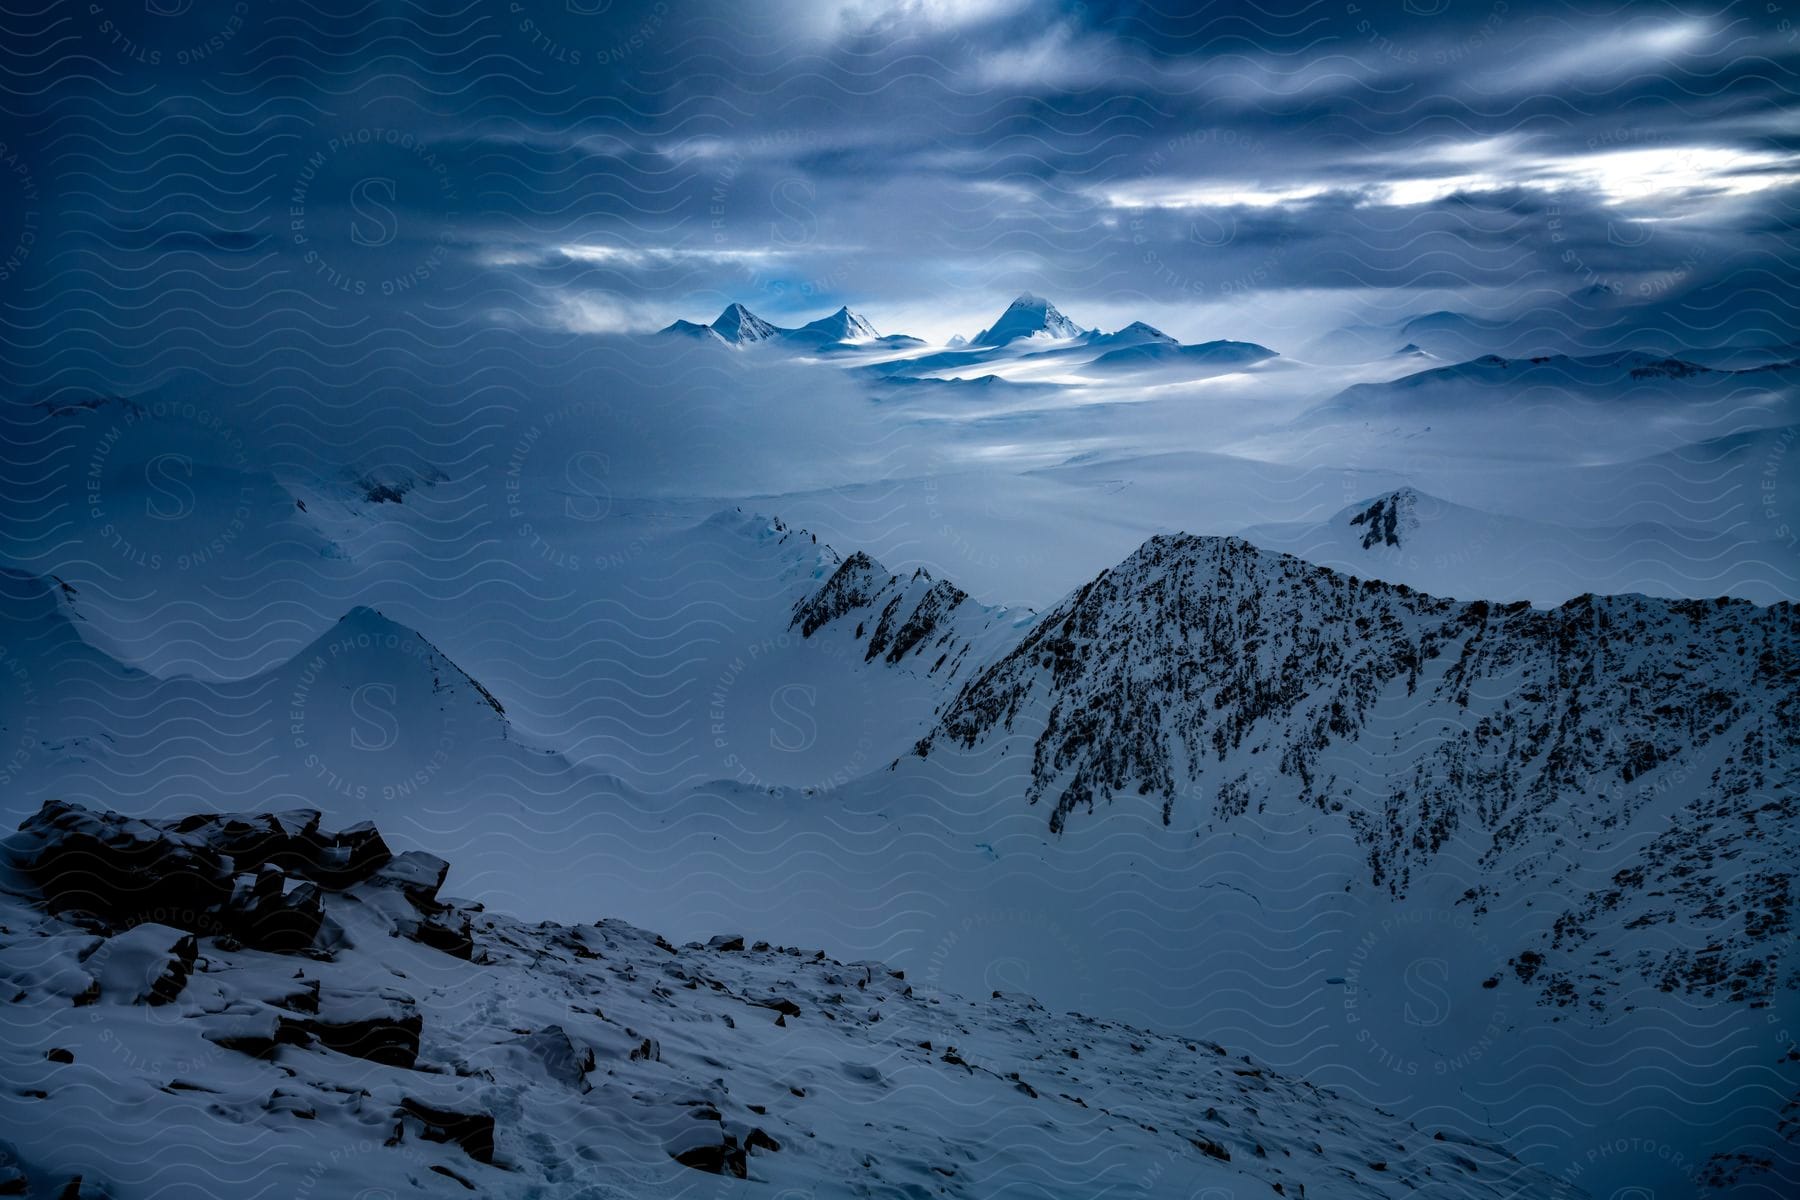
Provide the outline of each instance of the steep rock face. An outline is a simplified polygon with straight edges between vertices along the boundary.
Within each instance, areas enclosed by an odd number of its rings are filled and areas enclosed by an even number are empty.
[[[1364,550],[1384,546],[1397,548],[1403,545],[1406,535],[1417,529],[1418,521],[1416,510],[1418,495],[1411,488],[1405,488],[1375,499],[1362,511],[1350,517],[1350,525],[1361,530],[1361,545]]]
[[[1490,1197],[1551,1194],[1556,1184],[1490,1144],[1435,1134],[1205,1041],[1047,1011],[1027,996],[997,992],[979,1001],[917,993],[898,970],[734,938],[683,947],[613,920],[578,926],[524,922],[424,896],[436,866],[394,859],[378,873],[323,900],[343,939],[331,955],[246,950],[226,938],[140,924],[112,960],[106,997],[87,1001],[55,983],[108,953],[31,889],[0,890],[0,970],[12,1016],[0,1030],[0,1097],[0,1183],[20,1195],[239,1196],[250,1173],[301,1181],[321,1195],[692,1196],[709,1173],[802,1193],[932,1195],[977,1199],[1046,1178],[1071,1195],[1183,1198],[1210,1190],[1248,1194]],[[292,832],[227,835],[216,817],[154,824],[89,812],[93,824],[131,833],[149,876],[190,869],[195,851],[286,844]],[[448,956],[403,936],[419,902],[467,922],[480,949],[473,959]],[[77,822],[59,818],[9,848],[41,858],[87,853]],[[134,1138],[69,1137],[70,1130],[124,1129]]]
[[[960,588],[919,568],[906,577],[890,573],[878,562],[860,550],[848,557],[819,589],[796,604],[790,626],[809,639],[827,625],[854,626],[853,638],[863,649],[863,661],[911,666],[947,685],[991,648],[1003,630],[1002,613],[975,603]]]
[[[1302,806],[1344,819],[1367,854],[1370,883],[1399,897],[1453,840],[1469,848],[1483,873],[1464,899],[1475,909],[1512,901],[1520,877],[1546,882],[1571,856],[1608,854],[1619,872],[1613,887],[1574,897],[1551,947],[1580,953],[1584,964],[1520,974],[1554,1003],[1599,1002],[1626,969],[1666,979],[1670,988],[1763,1002],[1777,985],[1772,948],[1791,932],[1794,792],[1800,783],[1800,621],[1790,605],[1583,596],[1552,610],[1451,601],[1326,570],[1231,539],[1157,537],[1043,618],[1015,650],[966,683],[916,753],[951,744],[972,752],[1018,726],[1034,740],[1027,801],[1051,800],[1050,829],[1121,795],[1146,797],[1169,823],[1178,802],[1204,807],[1184,815],[1222,824],[1269,805]],[[1688,937],[1654,946],[1647,932],[1614,957],[1607,936],[1677,925]]]

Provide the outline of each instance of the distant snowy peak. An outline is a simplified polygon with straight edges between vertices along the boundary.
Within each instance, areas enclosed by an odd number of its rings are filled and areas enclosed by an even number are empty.
[[[866,316],[845,307],[795,329],[778,326],[752,312],[742,304],[733,302],[708,326],[680,319],[659,331],[660,336],[681,337],[739,347],[775,341],[813,349],[844,349],[875,344],[896,347],[919,344],[918,339],[899,334],[882,336]]]
[[[815,335],[827,340],[846,342],[876,340],[882,336],[866,317],[845,307],[840,308],[834,313],[801,326],[797,333]]]
[[[1050,301],[1025,292],[1014,300],[995,324],[978,335],[970,344],[976,346],[994,347],[1006,345],[1018,339],[1039,336],[1058,339],[1080,338],[1086,331],[1062,314]]]
[[[716,344],[723,344],[725,339],[710,326],[681,319],[674,322],[659,331],[659,336],[688,338],[693,340]]]
[[[1277,352],[1254,343],[1219,340],[1193,345],[1184,345],[1171,339],[1165,341],[1147,340],[1108,351],[1095,359],[1093,365],[1100,368],[1129,369],[1180,367],[1191,371],[1216,374],[1279,357]]]
[[[1402,488],[1372,501],[1360,511],[1349,516],[1349,524],[1361,531],[1361,544],[1365,550],[1383,546],[1400,548],[1420,526],[1417,511],[1419,494],[1411,488]]]
[[[710,328],[728,343],[743,345],[767,340],[775,337],[782,331],[748,310],[743,304],[733,302],[713,322]]]
[[[1384,382],[1359,383],[1346,388],[1328,403],[1333,407],[1351,409],[1366,405],[1390,406],[1396,403],[1466,403],[1470,394],[1491,395],[1505,403],[1531,394],[1530,388],[1553,389],[1574,396],[1601,401],[1628,400],[1690,388],[1733,386],[1740,382],[1759,388],[1785,385],[1787,369],[1780,365],[1755,370],[1720,370],[1679,358],[1638,351],[1619,351],[1593,355],[1543,355],[1520,358],[1489,354],[1446,365],[1433,365]],[[1432,356],[1403,351],[1397,357],[1426,365]]]
[[[1149,344],[1180,345],[1177,339],[1142,321],[1135,321],[1110,334],[1103,334],[1095,330],[1089,334],[1087,340],[1092,346],[1123,347]]]

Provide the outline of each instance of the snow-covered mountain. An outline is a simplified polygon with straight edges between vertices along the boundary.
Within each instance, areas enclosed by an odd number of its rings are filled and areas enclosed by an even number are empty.
[[[1554,610],[1441,600],[1405,588],[1338,574],[1236,539],[1177,537],[1154,540],[1043,618],[1009,655],[966,684],[917,754],[948,746],[971,750],[1025,728],[1033,736],[1029,804],[1044,800],[1052,832],[1115,805],[1157,805],[1166,825],[1182,804],[1219,823],[1294,805],[1342,820],[1367,852],[1368,885],[1404,897],[1412,878],[1455,842],[1468,846],[1485,874],[1468,880],[1466,902],[1477,914],[1531,877],[1574,901],[1520,979],[1553,1004],[1604,1007],[1623,982],[1653,980],[1685,995],[1765,1002],[1800,977],[1775,951],[1788,932],[1794,881],[1777,864],[1800,848],[1787,816],[1800,781],[1800,712],[1795,706],[1800,619],[1791,605],[1582,596]],[[1405,499],[1381,501],[1362,514],[1371,540],[1398,539],[1411,520]],[[1715,887],[1672,890],[1659,885],[1697,855],[1715,864]],[[1670,931],[1635,937],[1628,919],[1653,914]],[[1599,860],[1614,867],[1611,887],[1583,891]],[[1596,913],[1604,913],[1614,936],[1595,939]],[[1620,839],[1628,827],[1656,836]]]
[[[637,589],[600,608],[608,651],[572,681],[553,689],[487,686],[416,631],[366,606],[355,607],[288,658],[243,680],[160,679],[118,661],[104,608],[88,619],[89,593],[72,585],[0,569],[0,615],[7,623],[9,660],[34,687],[0,695],[0,731],[17,730],[23,743],[3,812],[54,795],[102,796],[115,787],[163,798],[163,790],[124,782],[187,737],[216,747],[189,771],[189,784],[222,803],[273,778],[294,805],[331,808],[332,795],[381,806],[389,823],[406,820],[410,799],[425,790],[473,822],[482,797],[460,787],[487,774],[510,778],[514,796],[548,785],[532,778],[576,764],[649,788],[676,790],[718,778],[765,786],[827,787],[888,762],[924,733],[952,682],[1006,648],[1030,613],[987,607],[921,569],[895,576],[860,551],[846,560],[807,532],[731,509],[696,526],[639,546]],[[440,791],[453,780],[459,784],[454,803]],[[510,691],[516,712],[497,697]]]
[[[1479,510],[1407,487],[1351,503],[1324,521],[1256,525],[1239,530],[1239,535],[1265,549],[1282,551],[1341,572],[1403,584],[1436,595],[1504,601],[1527,599],[1541,605],[1560,603],[1585,592],[1636,593],[1679,599],[1725,594],[1767,605],[1800,593],[1800,566],[1774,538],[1757,542],[1741,534],[1643,521],[1625,525],[1571,525]],[[1741,523],[1742,534],[1756,532],[1754,523]]]
[[[806,639],[850,630],[851,643],[862,650],[862,659],[924,672],[947,696],[951,684],[1008,646],[1031,613],[1013,614],[979,605],[948,580],[938,580],[922,567],[905,576],[891,574],[864,552],[856,552],[846,559],[818,590],[796,604],[791,625]]]
[[[1142,321],[1134,321],[1111,333],[1102,333],[1097,330],[1090,331],[1086,339],[1088,345],[1110,349],[1149,344],[1178,345],[1178,339]]]
[[[733,302],[710,324],[713,331],[729,344],[742,345],[763,341],[776,337],[781,331],[768,322],[757,316],[740,303]]]
[[[761,631],[682,643],[703,688],[695,734],[735,764],[718,783],[653,795],[516,732],[507,699],[411,632],[365,609],[268,677],[225,684],[154,678],[118,665],[79,635],[85,593],[17,576],[7,661],[19,682],[0,705],[14,818],[58,796],[97,806],[126,793],[141,816],[209,809],[323,809],[334,824],[376,817],[398,845],[456,858],[458,889],[535,913],[609,911],[691,937],[731,922],[854,957],[879,955],[927,981],[985,991],[1026,979],[1055,998],[1198,1034],[1218,1019],[1242,1047],[1456,1136],[1489,1130],[1546,1165],[1577,1161],[1583,1137],[1611,1135],[1609,1072],[1598,1065],[1576,1088],[1549,1066],[1580,1054],[1594,1026],[1636,1048],[1646,1111],[1665,1113],[1668,1054],[1706,1031],[1719,1069],[1684,1068],[1683,1092],[1709,1100],[1678,1145],[1693,1155],[1730,1124],[1760,1156],[1780,1155],[1772,1128],[1732,1106],[1734,1078],[1782,1087],[1762,1014],[1784,1012],[1792,972],[1772,950],[1787,930],[1784,861],[1792,858],[1791,609],[1591,597],[1555,612],[1437,600],[1217,539],[1159,539],[1024,630],[921,571],[889,572],[861,554],[839,559],[808,536],[736,513],[705,524],[686,555],[642,560],[686,577],[718,580],[713,555],[784,562],[745,610]],[[1447,1026],[1412,1020],[1438,978],[1457,1015]],[[1546,1133],[1528,1118],[1544,1102],[1580,1116],[1568,1132]],[[1367,1075],[1373,1047],[1419,1073]],[[1439,974],[1384,992],[1378,972]]]
[[[709,324],[699,324],[681,319],[658,331],[659,336],[688,338],[709,343],[719,343],[739,347],[768,341],[790,331],[781,329],[753,313],[741,303],[732,302]]]
[[[1242,366],[1260,362],[1277,356],[1275,351],[1253,343],[1220,340],[1193,345],[1184,345],[1171,340],[1147,340],[1108,351],[1095,359],[1092,365],[1099,369],[1184,367],[1202,371],[1209,368]]]
[[[685,338],[712,344],[726,344],[726,339],[710,325],[697,323],[683,319],[679,319],[657,332],[659,336]]]
[[[684,338],[737,347],[755,344],[789,345],[797,350],[846,352],[860,349],[874,351],[904,351],[925,344],[906,334],[881,335],[866,316],[842,305],[836,312],[794,328],[777,326],[754,313],[741,303],[733,302],[710,325],[678,320],[658,331],[660,337]]]
[[[1686,393],[1730,387],[1749,389],[1790,387],[1793,371],[1785,366],[1767,366],[1738,371],[1718,370],[1680,359],[1635,352],[1579,357],[1556,355],[1517,359],[1492,355],[1409,374],[1393,381],[1353,385],[1334,398],[1328,408],[1352,412],[1405,410],[1488,399],[1511,403],[1530,403],[1549,394],[1578,396],[1585,399],[1631,401],[1678,391]]]
[[[832,342],[853,342],[879,339],[881,335],[867,318],[843,306],[834,313],[806,324],[793,331],[794,335]]]
[[[1427,1135],[1399,1118],[1310,1085],[1199,1036],[1172,1037],[1044,1007],[1013,993],[968,1000],[916,987],[900,969],[724,935],[680,947],[622,922],[526,923],[438,895],[449,864],[418,851],[395,855],[371,824],[328,833],[316,812],[196,816],[154,823],[53,803],[10,840],[0,890],[0,971],[12,1010],[0,1046],[8,1087],[0,1096],[0,1188],[13,1194],[116,1197],[239,1195],[264,1180],[321,1194],[688,1196],[709,1176],[758,1182],[791,1194],[990,1196],[1033,1176],[1085,1194],[1171,1198],[1247,1189],[1300,1198],[1352,1187],[1359,1196],[1547,1194],[1555,1182],[1487,1143]],[[107,1138],[69,1138],[74,1128],[112,1130]]]
[[[1068,339],[1082,336],[1086,331],[1062,314],[1052,302],[1027,292],[1016,297],[995,323],[971,339],[970,345],[980,347],[1000,347],[1022,338]]]

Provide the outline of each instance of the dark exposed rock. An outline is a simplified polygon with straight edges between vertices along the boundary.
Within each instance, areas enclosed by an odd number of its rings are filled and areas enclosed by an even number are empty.
[[[327,1049],[373,1062],[412,1069],[416,1064],[423,1021],[412,998],[387,988],[372,992],[355,992],[336,989],[322,989],[317,1016],[280,1018],[280,1040],[302,1042],[311,1038]]]
[[[492,1164],[494,1154],[495,1118],[485,1112],[465,1112],[444,1108],[406,1096],[402,1101],[401,1108],[404,1115],[416,1119],[421,1127],[420,1136],[429,1141],[455,1143],[471,1158],[478,1162]]]
[[[208,917],[230,900],[231,886],[222,855],[201,841],[164,832],[149,823],[109,813],[99,814],[59,801],[49,801],[20,828],[37,840],[22,864],[28,877],[38,886],[52,910],[89,914],[111,925],[131,925],[153,920],[179,924],[184,928],[208,925]]]
[[[1373,501],[1365,510],[1351,517],[1350,522],[1352,526],[1364,527],[1361,541],[1362,549],[1372,549],[1378,546],[1401,547],[1404,523],[1411,519],[1417,500],[1416,494],[1409,489],[1403,489]]]
[[[310,810],[276,814],[201,814],[170,822],[146,821],[50,800],[20,827],[26,837],[21,865],[53,911],[69,913],[103,932],[154,922],[206,937],[228,937],[246,945],[280,953],[302,953],[317,948],[325,924],[321,890],[341,890],[369,879],[394,861],[377,829],[366,822],[335,834],[321,833],[319,813]],[[390,871],[389,882],[432,905],[443,861],[419,854]]]
[[[743,1179],[748,1175],[746,1151],[737,1145],[735,1139],[727,1134],[724,1141],[717,1145],[706,1145],[690,1148],[671,1156],[681,1165],[700,1171]]]
[[[593,1048],[576,1045],[560,1025],[551,1025],[519,1039],[516,1044],[541,1065],[545,1075],[558,1082],[579,1089],[585,1086],[585,1075],[596,1068],[596,1060]]]
[[[313,883],[303,883],[289,889],[289,880],[278,867],[265,864],[249,888],[235,891],[228,911],[222,915],[231,933],[244,944],[278,953],[299,953],[314,945],[324,920],[320,889]]]
[[[438,892],[447,876],[449,865],[444,859],[419,851],[407,851],[390,859],[372,873],[368,880],[372,885],[397,888],[412,902],[423,910],[436,909]]]
[[[155,1006],[170,1003],[181,995],[193,970],[198,953],[194,936],[166,925],[145,922],[106,940],[86,959],[85,966],[98,980],[103,997]]]
[[[467,961],[473,960],[475,950],[471,920],[465,913],[452,916],[432,917],[419,922],[412,933],[412,938],[422,944]]]
[[[790,627],[799,629],[803,637],[810,638],[827,625],[856,615],[855,640],[864,643],[864,660],[896,664],[916,656],[920,662],[929,662],[926,673],[948,679],[962,666],[971,648],[967,627],[954,620],[968,595],[945,580],[936,580],[921,567],[909,576],[892,575],[866,553],[858,552],[845,559],[824,585],[796,605]]]

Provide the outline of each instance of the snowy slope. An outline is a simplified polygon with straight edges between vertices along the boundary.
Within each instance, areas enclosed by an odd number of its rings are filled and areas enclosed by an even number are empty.
[[[836,312],[803,325],[788,335],[790,340],[824,343],[849,343],[879,340],[882,336],[865,316],[842,306]]]
[[[924,732],[953,684],[1009,646],[1030,614],[991,609],[922,571],[893,576],[863,553],[844,560],[802,531],[733,511],[673,538],[660,565],[680,588],[644,593],[647,603],[608,605],[595,630],[608,643],[598,665],[559,693],[573,740],[516,731],[517,713],[425,637],[367,607],[356,607],[290,659],[241,681],[160,678],[127,667],[83,637],[85,591],[15,572],[0,572],[5,660],[20,684],[0,697],[0,732],[15,748],[5,811],[17,819],[26,805],[54,795],[132,795],[157,812],[184,793],[239,807],[278,793],[295,805],[432,825],[474,840],[496,819],[582,785],[611,791],[624,781],[675,793],[704,780],[731,779],[755,787],[834,788],[893,759]],[[584,752],[583,739],[615,729],[620,748]],[[644,564],[652,588],[660,559],[647,551]],[[510,798],[494,809],[488,790]],[[547,692],[524,691],[527,705]]]
[[[1511,358],[1493,355],[1413,373],[1389,382],[1357,384],[1336,395],[1321,411],[1351,415],[1413,415],[1498,404],[1526,406],[1550,400],[1643,406],[1660,402],[1733,397],[1746,406],[1763,397],[1787,395],[1793,388],[1796,371],[1786,363],[1734,371],[1711,368],[1677,358],[1635,352],[1578,357],[1563,355]]]
[[[1778,1091],[1800,1083],[1781,1061],[1800,983],[1791,960],[1795,797],[1800,778],[1800,713],[1794,703],[1800,624],[1790,606],[1583,597],[1555,611],[1437,600],[1406,589],[1351,579],[1229,539],[1158,538],[1047,615],[1013,653],[967,684],[920,751],[943,786],[1022,796],[1043,826],[1076,844],[1056,857],[1066,874],[1128,859],[1145,895],[1106,903],[1103,875],[1064,881],[1069,919],[1094,904],[1156,949],[1154,960],[1263,964],[1233,986],[1188,970],[1187,985],[1233,1011],[1235,1029],[1282,1062],[1332,1061],[1367,1096],[1441,1115],[1473,1100],[1544,1162],[1567,1161],[1585,1140],[1648,1127],[1694,1162],[1739,1141],[1790,1178],[1800,1161],[1769,1113],[1751,1109],[1736,1071],[1753,1070]],[[1206,891],[1204,932],[1180,927],[1181,896],[1200,879],[1249,900]],[[1635,1047],[1629,1063],[1600,1056],[1578,1077],[1551,1067],[1560,1055],[1589,1061],[1588,1041]],[[1621,1186],[1659,1174],[1644,1162],[1587,1176]],[[1631,1123],[1607,1107],[1628,1079],[1644,1090]],[[1341,1014],[1298,965],[1309,960],[1343,990]],[[1666,1094],[1651,1063],[1682,1064],[1685,1092]],[[1536,1105],[1553,1104],[1574,1124],[1558,1129],[1531,1120]],[[1703,1037],[1717,1066],[1694,1062],[1687,1049]],[[1173,979],[1145,990],[1176,1006]],[[1142,828],[1168,826],[1165,845]]]
[[[690,938],[729,927],[889,961],[925,982],[969,990],[1026,987],[1047,999],[1195,1034],[1228,1029],[1232,1043],[1440,1130],[1504,1138],[1529,1160],[1560,1170],[1597,1139],[1650,1129],[1696,1162],[1727,1144],[1783,1164],[1780,1136],[1746,1100],[1793,1084],[1772,1052],[1793,993],[1767,947],[1785,935],[1781,864],[1794,853],[1780,798],[1792,794],[1791,701],[1766,703],[1792,639],[1753,649],[1787,611],[1616,600],[1539,615],[1408,597],[1227,542],[1213,571],[1198,576],[1157,541],[1087,591],[1099,635],[1060,667],[1055,644],[1080,601],[1043,619],[1023,649],[963,678],[963,694],[1020,697],[1011,733],[988,726],[969,750],[949,738],[976,710],[960,700],[926,760],[872,753],[853,724],[818,723],[803,761],[835,766],[785,789],[764,773],[668,795],[651,795],[522,739],[453,661],[369,613],[354,616],[372,644],[343,662],[328,637],[268,679],[223,685],[135,676],[69,636],[83,599],[40,584],[31,597],[41,620],[17,655],[36,688],[3,723],[30,751],[7,795],[15,817],[58,795],[168,817],[194,808],[323,809],[338,824],[374,817],[402,844],[454,858],[458,893],[571,921],[599,909]],[[788,595],[759,644],[822,648],[874,679],[929,680],[967,601],[940,612],[951,591],[913,572],[895,575],[854,557]],[[1117,764],[1145,775],[1092,817],[1071,807],[1057,836],[1046,818],[1068,784],[1035,768],[1066,750],[1065,774],[1101,778]],[[744,728],[795,747],[808,740],[755,690],[723,720],[728,754],[752,745]],[[1191,752],[1197,719],[1171,689],[1192,690],[1244,739],[1222,764]],[[1667,1163],[1624,1161],[1585,1168],[1581,1185],[1657,1177]],[[1047,715],[1059,702],[1097,723],[1091,739],[1043,738]],[[892,663],[898,634],[935,595],[940,619]],[[93,683],[57,671],[60,646],[92,656]],[[1505,722],[1530,746],[1544,727],[1556,733],[1537,757],[1513,750]],[[1286,751],[1272,744],[1280,727],[1318,721]],[[1203,668],[1217,645],[1255,670]],[[1615,624],[1605,652],[1594,651],[1593,620]],[[807,679],[790,663],[770,668],[771,684]],[[1552,1128],[1533,1118],[1547,1104],[1570,1118]],[[1635,1088],[1635,1108],[1613,1107],[1621,1086]],[[1416,669],[1426,710],[1404,694]],[[1419,1019],[1437,997],[1448,1023]],[[1471,700],[1449,687],[1460,663]]]
[[[730,345],[744,345],[771,339],[779,335],[781,330],[751,312],[743,304],[733,302],[711,323],[712,330]]]
[[[447,863],[417,852],[394,856],[371,825],[330,834],[314,812],[148,823],[66,806],[46,806],[14,840],[0,901],[0,962],[13,1012],[0,1043],[9,1088],[0,1097],[8,1190],[117,1197],[242,1195],[271,1185],[325,1195],[662,1196],[725,1194],[735,1178],[796,1194],[988,1197],[1022,1185],[1125,1197],[1187,1197],[1245,1189],[1288,1196],[1510,1196],[1554,1186],[1491,1145],[1435,1136],[1214,1044],[1046,1010],[1024,995],[972,999],[917,991],[900,970],[724,936],[682,947],[615,920],[581,925],[530,924],[438,897]],[[109,1138],[69,1138],[73,1128],[108,1129]]]
[[[1027,292],[1018,296],[992,325],[971,339],[970,345],[978,347],[999,347],[1024,338],[1054,340],[1080,337],[1085,331],[1068,318],[1050,301]]]
[[[1107,351],[1094,361],[1092,367],[1103,370],[1187,368],[1195,372],[1210,369],[1228,369],[1253,364],[1276,356],[1276,352],[1252,343],[1229,341],[1215,341],[1194,345],[1184,345],[1153,341]]]
[[[1731,595],[1767,605],[1800,593],[1800,565],[1771,538],[1755,545],[1746,535],[1756,532],[1754,526],[1743,527],[1736,536],[1645,521],[1625,526],[1574,526],[1492,513],[1451,503],[1409,487],[1352,503],[1323,522],[1252,525],[1238,534],[1264,549],[1281,551],[1339,571],[1399,583],[1438,595],[1506,601],[1525,599],[1541,606],[1559,604],[1584,592],[1639,593],[1675,599]]]

